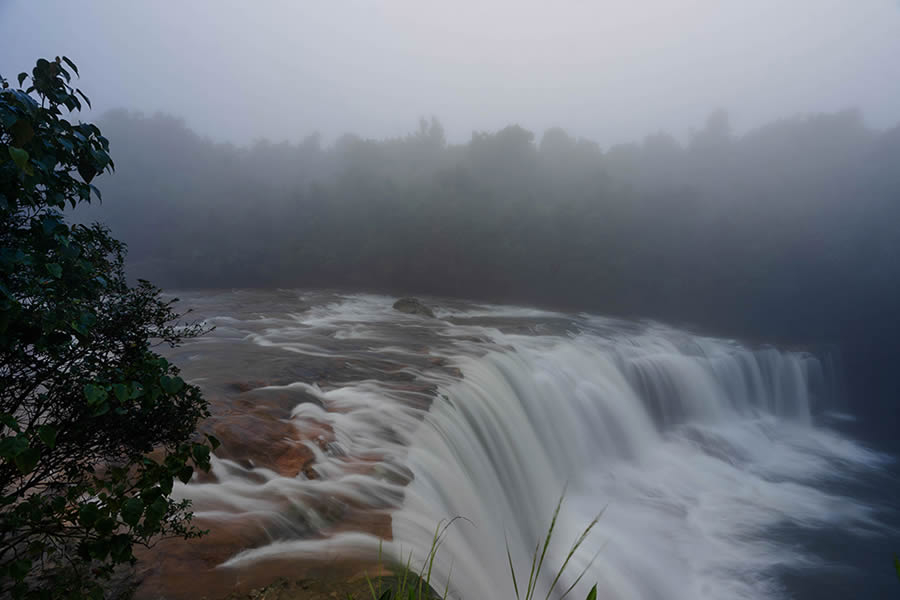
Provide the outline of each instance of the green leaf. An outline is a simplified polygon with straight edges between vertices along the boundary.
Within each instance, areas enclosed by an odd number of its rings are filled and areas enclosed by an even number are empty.
[[[168,504],[165,499],[159,497],[146,509],[145,522],[154,526],[163,518],[168,509]]]
[[[132,541],[131,537],[125,534],[119,534],[112,538],[110,546],[110,554],[114,561],[121,563],[129,560],[132,556]]]
[[[900,578],[900,558],[898,558],[896,554],[894,557],[894,565],[898,578],[899,580]]]
[[[28,162],[30,157],[28,152],[23,149],[17,148],[13,146],[8,146],[9,155],[17,166],[28,174],[34,174]]]
[[[140,397],[144,392],[144,388],[140,383],[132,381],[130,384],[130,394],[129,399],[136,399]]]
[[[221,446],[221,443],[219,439],[214,436],[210,434],[207,434],[206,437],[209,442],[211,446],[212,450],[215,450]]]
[[[79,74],[78,69],[74,62],[73,62],[68,58],[66,56],[62,56],[62,60],[78,75]]]
[[[595,584],[590,591],[588,595],[586,600],[596,600],[597,596],[597,588],[596,584]]]
[[[75,92],[84,99],[84,100],[89,107],[89,108],[93,108],[89,99],[80,89],[76,89]]]
[[[191,466],[187,465],[178,473],[178,479],[183,483],[187,484],[191,480],[194,470]]]
[[[33,471],[40,459],[41,455],[40,450],[32,447],[28,447],[16,456],[14,460],[16,466],[22,474],[27,474]]]
[[[34,138],[34,130],[30,123],[24,119],[19,119],[10,128],[10,132],[13,137],[13,145],[17,147],[22,147]]]
[[[20,88],[26,78],[28,77],[27,73],[23,72],[20,72],[17,77]]]
[[[62,252],[63,256],[69,259],[74,259],[79,257],[81,253],[81,248],[74,244],[64,245]]]
[[[121,384],[114,384],[112,387],[114,393],[119,402],[124,404],[126,402],[130,399],[131,392],[128,386]]]
[[[62,268],[60,264],[54,263],[49,263],[45,265],[46,269],[51,276],[58,279],[62,276]]]
[[[9,566],[10,574],[15,580],[20,581],[26,577],[31,570],[32,566],[32,561],[24,558],[15,561]]]
[[[382,593],[378,600],[390,600],[392,590],[389,588]]]
[[[94,161],[98,172],[100,172],[106,168],[110,161],[110,157],[107,153],[103,151],[91,150],[90,154]]]
[[[179,377],[172,377],[165,375],[160,378],[160,383],[165,392],[170,395],[176,394],[184,387],[184,381]]]
[[[99,534],[104,535],[108,535],[114,531],[117,526],[117,522],[113,519],[109,517],[103,517],[97,521],[95,528]]]
[[[172,493],[174,480],[171,476],[161,476],[158,482],[159,488],[163,494],[167,496]]]
[[[88,591],[88,598],[91,600],[104,600],[105,596],[105,592],[103,587],[96,583],[90,583]]]
[[[29,446],[27,437],[23,434],[19,434],[12,437],[6,437],[0,440],[0,457],[1,457],[8,461],[12,460],[26,450]]]
[[[82,507],[79,511],[79,522],[84,526],[89,528],[92,527],[100,515],[100,511],[98,505],[94,502],[90,502],[82,506]]]
[[[14,416],[8,413],[0,413],[0,424],[2,424],[14,431],[19,432],[19,426],[18,422]]]
[[[53,511],[58,512],[62,512],[66,507],[66,499],[62,496],[56,496],[50,501],[50,505]]]
[[[195,444],[192,449],[192,453],[194,457],[196,462],[201,465],[205,465],[209,462],[210,452],[210,448],[207,446],[199,444]]]
[[[107,397],[107,393],[104,388],[93,384],[86,384],[83,389],[88,405],[92,406],[104,401]]]
[[[55,447],[56,440],[58,432],[54,427],[47,425],[43,425],[38,428],[38,435],[42,442],[43,442],[51,449]]]
[[[136,526],[143,514],[144,508],[144,503],[139,497],[133,497],[126,501],[120,513],[123,521],[127,524],[133,527]]]
[[[46,235],[51,235],[54,231],[62,225],[61,221],[58,215],[52,214],[44,216],[41,220],[41,225],[43,230]]]

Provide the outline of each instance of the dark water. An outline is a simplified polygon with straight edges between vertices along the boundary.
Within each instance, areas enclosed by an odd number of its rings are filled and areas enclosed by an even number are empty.
[[[805,530],[786,526],[773,533],[773,537],[789,544],[797,544],[807,554],[818,557],[823,564],[807,569],[785,570],[779,575],[791,597],[799,599],[836,600],[850,598],[889,598],[900,597],[900,579],[893,563],[894,556],[900,555],[900,443],[884,439],[880,427],[867,423],[864,419],[845,422],[832,422],[828,425],[847,433],[848,437],[861,441],[888,458],[882,468],[858,476],[841,484],[830,484],[841,494],[873,507],[877,515],[878,523],[870,529],[869,535],[857,535],[841,530]],[[879,435],[870,435],[872,430],[877,430]]]

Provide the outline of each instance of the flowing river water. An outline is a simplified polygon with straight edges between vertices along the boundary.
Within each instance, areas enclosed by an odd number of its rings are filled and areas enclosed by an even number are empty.
[[[574,539],[597,514],[603,514],[558,584],[561,593],[587,568],[572,594],[581,599],[595,582],[601,598],[631,600],[833,598],[894,592],[886,534],[897,541],[891,495],[897,490],[894,459],[855,438],[847,394],[840,392],[840,371],[832,356],[713,338],[658,324],[434,299],[435,318],[396,312],[389,297],[281,290],[183,293],[180,302],[217,329],[169,353],[188,380],[203,387],[214,413],[204,426],[224,441],[211,472],[176,491],[193,500],[198,522],[213,531],[209,542],[148,569],[146,581],[172,596],[196,597],[195,581],[215,597],[217,581],[225,588],[259,565],[278,565],[281,572],[320,561],[369,561],[378,552],[418,565],[429,554],[436,526],[454,517],[434,562],[433,584],[454,598],[514,598],[506,551],[507,541],[521,584],[563,489],[565,498],[537,594],[543,597]]]

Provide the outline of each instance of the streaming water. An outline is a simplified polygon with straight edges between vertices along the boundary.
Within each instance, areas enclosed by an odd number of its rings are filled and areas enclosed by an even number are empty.
[[[534,547],[542,540],[561,492],[567,491],[536,595],[544,597],[572,542],[597,514],[603,514],[550,596],[557,597],[587,569],[572,593],[581,598],[595,582],[603,599],[749,599],[797,596],[781,579],[783,572],[822,569],[823,559],[799,541],[803,532],[840,531],[845,537],[870,536],[882,529],[878,507],[851,494],[852,482],[879,470],[888,460],[827,425],[839,404],[828,358],[704,337],[660,325],[516,308],[440,302],[436,319],[396,313],[388,297],[237,291],[215,296],[190,295],[185,301],[219,327],[213,335],[182,349],[187,374],[206,387],[236,371],[237,354],[252,346],[265,355],[244,365],[247,378],[281,379],[258,386],[256,393],[297,393],[310,400],[292,405],[288,419],[297,431],[327,430],[330,439],[301,441],[313,452],[315,477],[288,476],[250,462],[215,460],[216,482],[193,483],[179,490],[193,499],[201,520],[253,520],[267,533],[263,542],[230,558],[221,569],[266,559],[373,553],[379,542],[370,532],[334,529],[334,505],[390,512],[392,540],[383,547],[403,562],[411,551],[414,565],[428,555],[437,525],[453,517],[434,564],[433,584],[459,598],[514,597],[506,550],[507,542],[521,587],[527,579]],[[231,348],[227,361],[213,359],[222,348]],[[801,534],[784,536],[786,527]]]

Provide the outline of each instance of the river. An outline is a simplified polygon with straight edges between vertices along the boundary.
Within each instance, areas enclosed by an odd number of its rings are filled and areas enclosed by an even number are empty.
[[[720,339],[656,323],[428,298],[436,318],[403,314],[392,309],[393,297],[322,292],[240,290],[179,293],[180,305],[216,329],[168,354],[188,380],[203,387],[214,413],[204,427],[224,440],[211,474],[176,490],[193,501],[199,523],[224,540],[197,565],[184,561],[181,578],[191,578],[203,569],[225,582],[228,573],[262,564],[307,564],[323,557],[366,560],[378,552],[418,565],[429,554],[436,526],[454,517],[434,562],[433,584],[454,598],[513,597],[506,542],[521,585],[561,495],[566,493],[537,593],[543,597],[573,541],[595,516],[602,514],[557,585],[556,597],[587,570],[572,592],[578,599],[596,582],[600,598],[638,600],[888,597],[900,590],[891,565],[892,551],[900,551],[896,513],[897,469],[889,448],[871,448],[853,414],[853,396],[842,390],[840,364],[828,354]]]

